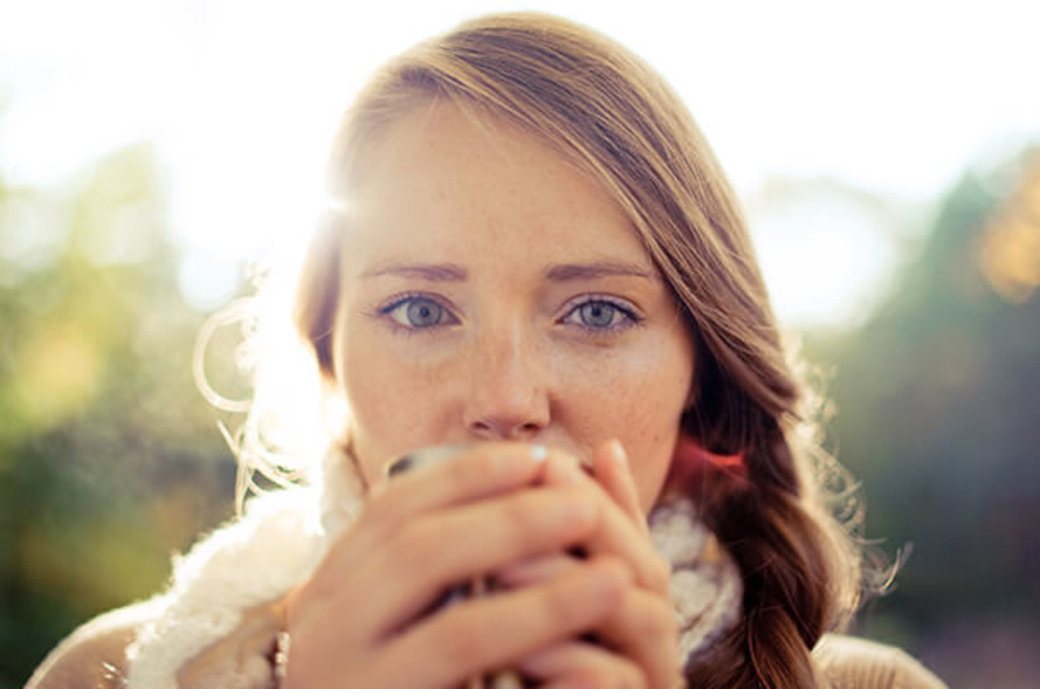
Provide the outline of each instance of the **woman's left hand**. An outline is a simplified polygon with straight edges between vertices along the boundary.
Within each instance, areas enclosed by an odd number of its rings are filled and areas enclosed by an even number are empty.
[[[547,686],[568,686],[572,683],[600,687],[646,687],[650,689],[673,689],[681,683],[678,668],[678,632],[674,606],[669,595],[670,567],[652,546],[647,524],[624,453],[619,443],[613,441],[598,448],[593,457],[591,477],[581,470],[574,457],[550,451],[545,480],[548,484],[577,484],[584,487],[602,505],[600,529],[583,545],[587,554],[619,558],[634,574],[634,584],[625,592],[615,610],[595,631],[596,643],[576,640],[552,646],[522,659],[516,668],[525,676],[542,682]],[[524,587],[559,575],[577,565],[572,557],[560,554],[521,562],[496,574],[498,582],[508,588]]]

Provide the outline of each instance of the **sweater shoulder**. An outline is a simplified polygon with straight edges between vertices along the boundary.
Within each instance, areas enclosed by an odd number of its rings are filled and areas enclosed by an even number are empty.
[[[917,660],[899,648],[860,638],[829,633],[823,637],[812,652],[821,673],[832,689],[947,689],[947,685]]]
[[[112,689],[122,687],[128,664],[126,652],[128,647],[135,639],[138,631],[144,624],[152,620],[156,613],[154,603],[144,602],[124,607],[99,615],[76,629],[49,653],[30,678],[25,689]]]

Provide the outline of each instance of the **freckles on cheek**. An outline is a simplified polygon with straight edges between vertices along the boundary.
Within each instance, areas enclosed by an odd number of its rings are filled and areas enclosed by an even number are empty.
[[[345,386],[355,429],[375,451],[394,452],[409,446],[408,442],[422,432],[422,428],[432,422],[436,408],[437,381],[441,376],[433,367],[411,364],[392,354],[384,344],[358,341],[348,350]]]
[[[351,403],[351,411],[357,421],[363,422],[366,427],[393,426],[395,422],[395,415],[403,414],[403,409],[411,406],[408,402],[413,395],[402,383],[398,376],[388,375],[385,366],[378,363],[369,363],[357,369],[355,375],[348,375],[346,383],[347,393]]]
[[[673,442],[681,408],[674,395],[662,394],[661,383],[643,376],[633,378],[621,375],[605,375],[601,372],[594,381],[587,385],[575,399],[576,403],[581,405],[581,415],[589,426],[599,430],[595,433],[598,441],[617,436],[628,446],[645,448],[660,443],[669,443]]]
[[[669,359],[665,357],[639,356],[628,360],[620,359],[612,363],[607,376],[599,375],[600,394],[605,394],[610,402],[625,409],[624,413],[632,422],[644,427],[668,428],[676,422],[681,413],[690,388],[692,364],[688,364],[680,359]]]
[[[680,420],[692,377],[692,362],[687,353],[670,342],[653,341],[626,356],[614,357],[609,366],[602,366],[590,390],[597,396],[586,396],[589,413],[598,415],[601,431],[621,440],[629,454],[633,474],[645,505],[654,500],[670,464],[680,426]]]
[[[631,452],[649,462],[656,462],[660,455],[669,453],[673,447],[679,423],[666,417],[663,410],[646,404],[637,404],[628,409],[625,416],[618,425],[621,440]],[[637,459],[634,455],[633,462]]]

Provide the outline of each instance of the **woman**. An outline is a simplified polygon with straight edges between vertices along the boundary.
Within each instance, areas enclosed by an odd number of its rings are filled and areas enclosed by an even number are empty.
[[[814,443],[805,394],[786,357],[735,198],[692,119],[660,78],[626,50],[582,27],[539,14],[483,17],[408,52],[379,72],[349,112],[331,156],[331,192],[337,204],[316,235],[298,286],[295,317],[330,396],[347,403],[350,423],[332,442],[313,490],[294,488],[254,499],[245,517],[203,541],[177,568],[173,587],[158,599],[90,622],[50,655],[29,686],[232,687],[453,687],[490,675],[546,686],[717,687],[941,687],[917,662],[895,650],[832,635],[854,611],[862,584],[861,558],[824,489],[842,474]],[[384,481],[388,462],[415,449],[457,445],[454,458]],[[430,612],[445,589],[473,579],[490,587],[488,594]]]

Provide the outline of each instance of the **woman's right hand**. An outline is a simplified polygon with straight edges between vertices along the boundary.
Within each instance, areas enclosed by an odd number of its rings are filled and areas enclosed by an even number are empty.
[[[632,579],[632,572],[615,557],[605,556],[582,561],[565,575],[538,585],[463,602],[421,620],[415,619],[448,588],[516,561],[568,549],[596,531],[601,507],[578,487],[538,485],[546,467],[545,451],[516,443],[478,444],[451,461],[432,465],[397,478],[370,497],[357,521],[338,540],[312,576],[289,594],[286,604],[287,622],[292,644],[284,685],[286,689],[323,689],[327,687],[456,687],[474,675],[489,672],[540,649],[586,632],[609,616]]]

